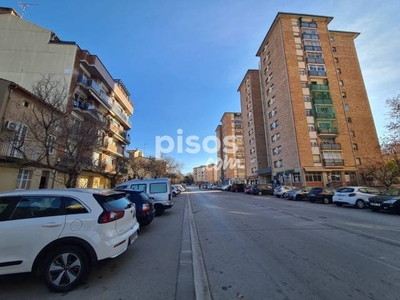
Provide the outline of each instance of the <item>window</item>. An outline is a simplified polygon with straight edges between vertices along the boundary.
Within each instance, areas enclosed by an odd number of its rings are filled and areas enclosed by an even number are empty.
[[[342,92],[341,94],[343,98],[347,98],[346,92]]]
[[[355,132],[354,131],[350,131],[350,135],[352,138],[355,137]]]
[[[341,172],[328,172],[328,178],[329,182],[340,182],[342,181],[341,176]]]
[[[273,74],[272,73],[267,77],[266,82],[267,83],[269,83],[273,78]]]
[[[0,222],[2,221],[9,220],[10,218],[11,213],[14,211],[14,204],[17,199],[16,197],[1,197],[0,200]]]
[[[270,118],[274,117],[277,113],[277,108],[276,107],[270,112],[269,113],[269,118]]]
[[[274,142],[278,141],[280,138],[280,133],[277,133],[271,137],[271,141]]]
[[[281,146],[278,146],[272,149],[272,151],[273,155],[277,155],[281,153],[282,149]]]
[[[315,182],[322,182],[322,173],[318,172],[311,172],[309,173],[305,173],[306,181]]]
[[[23,196],[20,200],[16,206],[10,217],[10,220],[14,220],[31,218],[44,217],[55,216],[63,214],[64,212],[61,198],[56,196]]]
[[[339,68],[336,69],[337,73],[338,74],[342,74],[341,69]]]
[[[310,102],[310,96],[306,95],[304,95],[303,98],[304,102]]]
[[[280,121],[276,120],[270,124],[270,129],[273,130],[279,126],[279,122]]]
[[[312,115],[312,110],[310,109],[306,109],[305,112],[306,112],[306,116],[312,116],[313,114]]]
[[[321,161],[320,155],[316,154],[314,154],[313,157],[313,162],[316,163],[320,163]]]
[[[265,61],[269,60],[270,56],[270,52],[269,51],[265,58]]]
[[[308,83],[306,82],[301,82],[302,88],[307,88],[308,87]]]
[[[131,189],[135,191],[142,191],[146,192],[146,184],[132,184],[130,188]]]
[[[332,52],[336,52],[337,48],[336,50],[336,47],[332,47]]]
[[[294,27],[298,27],[298,22],[296,21],[292,21],[292,26]]]
[[[316,139],[311,139],[311,143],[310,141],[311,147],[318,147],[318,144]]]
[[[88,213],[88,211],[83,204],[78,201],[78,200],[71,198],[64,198],[65,206],[65,211],[67,215],[74,214],[79,214]]]
[[[296,44],[295,46],[296,50],[301,50],[302,48],[300,44]]]
[[[253,137],[252,139],[249,140],[249,145],[255,144],[254,143],[255,141]]]
[[[294,36],[295,38],[299,38],[300,37],[300,33],[298,32],[294,32]]]
[[[51,135],[50,135],[47,137],[46,146],[49,154],[53,154],[54,150],[54,145],[56,138],[55,136]]]
[[[333,42],[334,42],[334,37],[330,36],[330,41]]]
[[[315,131],[315,125],[313,124],[308,124],[308,130],[311,131]]]
[[[150,186],[150,193],[166,193],[167,191],[167,184],[165,183],[151,183]]]
[[[253,149],[250,149],[250,154],[254,154],[255,152],[255,148],[251,148]]]
[[[20,169],[19,172],[17,179],[17,182],[16,189],[29,189],[32,178],[33,171],[32,170]]]
[[[275,97],[276,96],[273,97],[269,100],[267,104],[268,104],[268,108],[269,107],[274,103],[275,103],[275,99],[276,101]]]
[[[18,149],[23,148],[24,142],[27,134],[27,130],[28,128],[26,125],[18,124],[17,128],[19,129],[14,132],[13,141],[11,142],[12,146],[12,147],[10,151],[10,156],[16,157],[20,157],[22,156],[20,151],[18,151]]]
[[[353,145],[353,149],[354,151],[358,151],[358,146],[355,142]]]
[[[339,84],[340,86],[344,86],[344,84],[343,80],[339,80]]]
[[[335,63],[339,63],[339,58],[337,57],[335,57],[334,60]]]
[[[267,91],[267,95],[269,95],[273,92],[275,87],[274,87],[273,83]]]
[[[305,70],[303,69],[298,70],[300,71],[300,75],[306,75]]]
[[[256,162],[256,158],[252,157],[254,158],[251,158],[250,163],[253,164]]]
[[[351,117],[348,117],[347,120],[348,123],[352,123],[352,121]]]
[[[22,101],[22,106],[28,108],[32,108],[33,106],[31,103],[25,100]]]
[[[360,158],[356,158],[356,165],[361,165],[361,159]]]
[[[299,62],[304,62],[304,57],[302,56],[297,56],[298,63]]]
[[[279,168],[283,167],[283,161],[281,160],[276,160],[278,161],[274,161],[274,166],[275,168]]]

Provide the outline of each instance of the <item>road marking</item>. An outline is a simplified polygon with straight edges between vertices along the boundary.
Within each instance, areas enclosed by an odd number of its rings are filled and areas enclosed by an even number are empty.
[[[196,300],[211,300],[212,298],[205,266],[204,263],[201,247],[198,237],[196,225],[194,218],[191,202],[189,194],[187,196],[187,203],[189,210],[189,216],[190,232],[192,253],[193,265],[193,271]]]

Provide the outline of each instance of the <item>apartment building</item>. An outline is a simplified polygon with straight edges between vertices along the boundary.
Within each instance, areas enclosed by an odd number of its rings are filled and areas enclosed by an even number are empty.
[[[272,182],[272,177],[271,168],[268,161],[266,146],[264,122],[262,98],[261,93],[259,70],[248,70],[243,79],[238,89],[240,96],[242,117],[243,135],[243,140],[245,159],[246,181],[250,184]]]
[[[243,138],[242,114],[238,112],[225,112],[220,120],[221,126],[217,134],[221,145],[221,149],[218,153],[217,168],[221,168],[221,174],[223,174],[222,183],[240,182],[244,182],[246,177]]]
[[[193,170],[193,178],[194,182],[198,184],[198,183],[202,183],[207,182],[206,179],[206,166],[203,165],[203,166],[194,167]]]
[[[329,30],[328,25],[333,18],[326,16],[307,15],[287,13],[278,13],[257,52],[256,56],[260,58],[259,69],[262,95],[264,106],[263,111],[266,122],[266,139],[267,153],[271,159],[272,175],[278,177],[282,183],[305,184],[310,186],[358,184],[364,181],[363,170],[369,161],[380,158],[380,149],[372,115],[358,60],[354,42],[359,33]]]
[[[62,41],[54,32],[22,19],[12,8],[0,8],[0,35],[2,39],[0,46],[0,77],[16,83],[32,93],[32,86],[43,78],[44,74],[52,77],[52,79],[64,83],[69,95],[65,102],[71,116],[78,121],[85,117],[90,116],[104,123],[106,127],[99,132],[99,148],[93,155],[93,163],[105,165],[100,174],[84,170],[80,175],[78,185],[84,187],[107,187],[107,180],[101,173],[114,173],[117,157],[125,157],[125,149],[130,142],[129,131],[132,126],[129,118],[133,113],[133,104],[130,98],[130,94],[122,80],[113,78],[99,58],[88,51],[80,48],[75,42]]]
[[[220,181],[224,179],[225,177],[224,170],[222,167],[221,160],[223,156],[223,147],[222,143],[217,144],[218,147],[217,152],[217,164],[216,168],[217,176],[217,181]],[[220,123],[215,130],[216,137],[218,141],[222,141],[223,140],[222,131],[222,126]]]

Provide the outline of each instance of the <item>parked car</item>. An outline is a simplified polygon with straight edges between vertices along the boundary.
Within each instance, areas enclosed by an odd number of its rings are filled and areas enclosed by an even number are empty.
[[[244,190],[245,184],[239,183],[237,184],[232,184],[231,191],[232,192],[244,192]]]
[[[174,203],[172,197],[172,187],[169,178],[160,178],[158,179],[131,180],[118,185],[113,189],[117,190],[121,190],[130,189],[139,191],[143,191],[151,197],[154,198],[154,205],[156,212],[156,216],[162,215],[165,210],[172,208]]]
[[[288,192],[294,189],[293,187],[289,186],[277,186],[274,190],[274,195],[279,198],[282,197],[286,197]]]
[[[256,195],[261,195],[268,194],[272,195],[274,191],[273,186],[268,184],[253,184],[251,187],[251,194]]]
[[[308,195],[310,191],[313,188],[305,186],[303,187],[296,188],[288,192],[287,191],[288,199],[290,200],[294,200],[299,201],[308,199]]]
[[[384,192],[380,195],[374,196],[369,198],[369,208],[373,211],[385,210],[389,210],[397,212],[400,212],[400,189],[398,188],[393,188]]]
[[[141,226],[145,226],[150,224],[153,220],[155,215],[154,203],[154,199],[148,196],[145,192],[141,191],[136,191],[127,189],[122,191],[126,193],[126,198],[136,205],[136,216],[137,220]]]
[[[244,193],[249,194],[251,194],[251,186],[250,185],[246,185],[244,189]]]
[[[177,188],[180,192],[184,192],[186,189],[180,184],[174,184],[176,185],[172,185],[172,186]]]
[[[343,204],[355,206],[357,208],[361,209],[368,206],[370,197],[380,194],[380,190],[376,188],[372,187],[356,186],[349,186],[343,187],[338,189],[335,193],[333,197],[333,202],[338,206],[342,206]]]
[[[88,276],[91,264],[99,260],[116,257],[126,251],[128,246],[134,242],[138,236],[139,224],[136,218],[135,205],[127,199],[124,192],[112,190],[103,191],[96,189],[41,189],[39,190],[18,190],[0,193],[0,249],[0,275],[30,272],[39,272],[47,286],[55,292],[66,292],[71,290]]]
[[[222,190],[225,191],[231,191],[232,185],[226,185],[222,187]]]
[[[332,203],[332,199],[336,189],[331,188],[327,187],[315,187],[311,189],[308,195],[308,200],[311,202],[318,202],[320,201],[326,204]]]
[[[173,197],[174,197],[178,196],[181,192],[181,191],[177,186],[173,185],[171,187],[171,192]]]

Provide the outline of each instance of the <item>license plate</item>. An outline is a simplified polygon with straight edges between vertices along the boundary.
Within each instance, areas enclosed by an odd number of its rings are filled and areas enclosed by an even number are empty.
[[[378,203],[370,203],[371,206],[380,206],[380,204]]]
[[[136,232],[131,236],[129,238],[129,245],[131,245],[138,237],[138,233]]]

